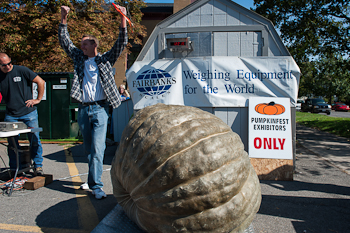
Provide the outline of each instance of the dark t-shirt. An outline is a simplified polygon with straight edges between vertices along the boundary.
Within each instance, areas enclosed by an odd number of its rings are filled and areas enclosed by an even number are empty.
[[[33,99],[32,90],[32,83],[33,79],[38,75],[29,69],[29,68],[22,66],[13,65],[13,69],[7,73],[3,73],[0,69],[0,91],[6,104],[6,114],[16,117],[23,116],[35,110],[37,107],[26,107],[25,101],[30,100],[28,99]]]

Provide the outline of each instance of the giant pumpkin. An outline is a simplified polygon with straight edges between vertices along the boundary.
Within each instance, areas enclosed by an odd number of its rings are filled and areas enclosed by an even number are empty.
[[[113,187],[113,194],[128,216],[142,229],[148,232],[160,232],[164,233],[179,232],[241,232],[248,228],[260,206],[261,200],[261,193],[259,181],[239,136],[227,125],[220,119],[212,114],[193,107],[157,104],[145,108],[137,112],[123,132],[121,141],[112,163],[111,176]]]

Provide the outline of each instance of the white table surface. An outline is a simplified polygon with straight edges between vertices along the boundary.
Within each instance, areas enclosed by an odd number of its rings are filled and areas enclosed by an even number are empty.
[[[28,129],[24,129],[8,131],[0,131],[0,138],[7,137],[16,136],[22,133],[40,132],[42,131],[42,128],[30,128]]]

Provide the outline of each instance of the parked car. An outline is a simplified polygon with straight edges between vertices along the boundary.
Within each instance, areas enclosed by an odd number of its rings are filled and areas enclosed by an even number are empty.
[[[331,113],[331,105],[327,104],[323,99],[319,98],[308,98],[301,106],[301,111],[305,112],[318,113],[325,113],[328,115],[332,114]]]
[[[344,103],[340,102],[334,102],[336,103],[332,104],[332,110],[339,111],[349,111],[350,109],[350,107]]]
[[[297,99],[296,107],[296,111],[301,111],[301,106],[303,102],[304,104],[304,100],[300,99]]]

